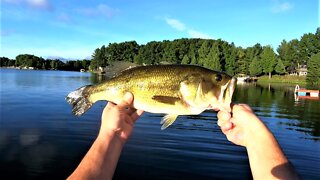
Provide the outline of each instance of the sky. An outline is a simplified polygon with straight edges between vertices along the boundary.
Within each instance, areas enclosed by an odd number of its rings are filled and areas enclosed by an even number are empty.
[[[315,33],[317,27],[319,27],[320,7],[318,0],[195,0],[148,0],[39,0],[1,0],[1,48],[0,55],[13,59],[20,54],[31,54],[45,58],[58,57],[69,59],[79,59],[90,58],[95,49],[107,44],[134,40],[139,44],[145,44],[152,41],[172,40],[182,38],[222,39],[230,43],[234,42],[236,46],[248,47],[258,43],[262,45],[271,45],[275,50],[283,40],[299,39],[304,33]]]

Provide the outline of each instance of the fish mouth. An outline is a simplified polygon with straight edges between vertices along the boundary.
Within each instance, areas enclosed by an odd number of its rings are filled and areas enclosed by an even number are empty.
[[[221,104],[224,110],[231,111],[230,104],[232,100],[232,98],[236,85],[237,80],[234,76],[228,83],[221,87],[221,91],[218,100]]]

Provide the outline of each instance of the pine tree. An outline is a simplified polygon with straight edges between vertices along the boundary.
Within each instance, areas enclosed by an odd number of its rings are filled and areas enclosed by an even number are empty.
[[[207,56],[210,51],[211,46],[209,40],[204,40],[204,41],[198,51],[198,56],[199,54],[198,61],[198,65],[203,66],[205,63]]]
[[[257,57],[254,57],[250,65],[249,66],[249,71],[251,76],[256,76],[261,74],[262,72],[262,67],[261,63],[258,59]]]
[[[275,67],[275,71],[279,74],[283,74],[287,71],[285,71],[285,67],[281,59],[279,58],[278,57],[278,61]]]
[[[236,72],[234,73],[239,74],[248,74],[248,64],[245,60],[245,55],[246,55],[243,49],[240,47],[241,48],[237,48],[237,54],[236,58],[237,56],[236,63]]]
[[[193,65],[197,65],[198,63],[196,56],[193,54],[191,57],[191,64]]]
[[[210,51],[205,60],[203,66],[207,68],[215,70],[220,71],[222,70],[220,60],[220,53],[217,45],[214,45],[210,50]]]
[[[229,56],[226,57],[226,61],[225,68],[226,73],[230,75],[234,75],[235,73],[236,66],[237,50],[236,48],[232,46],[233,47]]]
[[[274,70],[274,68],[276,64],[276,55],[273,50],[270,46],[267,46],[263,48],[263,52],[261,54],[261,58],[263,70],[264,73],[268,73],[269,75],[269,79],[271,79],[271,74]]]
[[[320,61],[320,53],[316,53],[318,54],[313,55],[308,62],[307,67],[308,67],[307,82],[314,85],[320,85],[320,65],[319,67]]]
[[[189,59],[188,55],[184,55],[183,60],[182,58],[181,64],[190,64],[190,57]]]

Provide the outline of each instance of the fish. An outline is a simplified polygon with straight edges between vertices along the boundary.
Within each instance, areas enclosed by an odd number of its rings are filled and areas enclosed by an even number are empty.
[[[98,84],[84,86],[68,94],[66,98],[67,102],[72,105],[72,111],[74,115],[79,116],[83,114],[96,102],[102,100],[109,101],[119,105],[126,91],[132,93],[134,97],[133,107],[148,112],[166,114],[160,122],[162,131],[172,125],[179,115],[197,115],[208,109],[231,111],[230,104],[232,100],[232,96],[236,85],[236,78],[222,72],[212,70],[196,65],[148,65],[146,66],[139,66],[128,69],[121,72],[117,75]]]

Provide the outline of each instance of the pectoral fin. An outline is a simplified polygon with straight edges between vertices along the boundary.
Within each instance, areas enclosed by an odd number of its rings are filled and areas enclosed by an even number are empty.
[[[152,99],[158,102],[160,102],[166,104],[170,104],[174,105],[176,102],[180,100],[181,99],[177,97],[163,96],[153,96]]]
[[[163,130],[170,126],[175,121],[178,116],[178,115],[173,114],[169,114],[165,116],[164,116],[161,121],[160,124],[162,124],[161,130]]]

